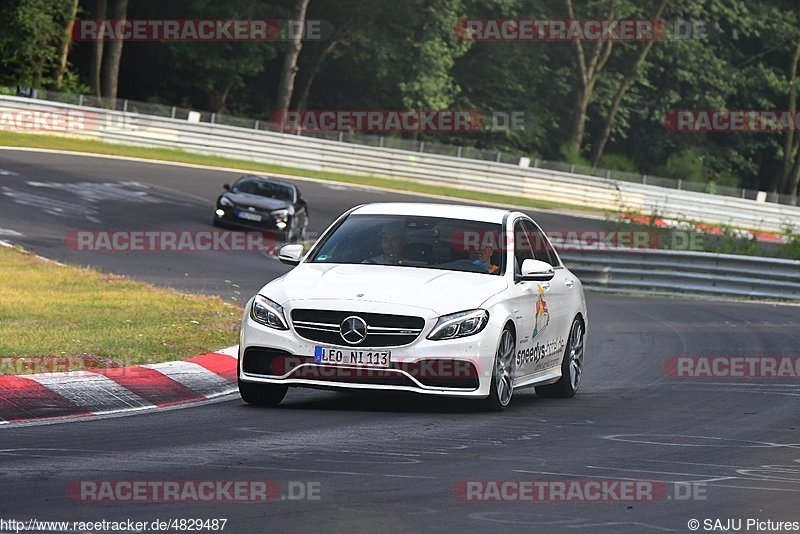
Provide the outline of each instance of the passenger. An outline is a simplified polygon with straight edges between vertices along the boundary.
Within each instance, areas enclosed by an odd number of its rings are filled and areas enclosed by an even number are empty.
[[[491,262],[491,258],[494,252],[494,248],[490,245],[486,245],[481,249],[471,249],[467,251],[468,256],[472,263],[484,271],[490,273],[494,273],[499,269],[499,265],[493,265]]]
[[[407,240],[405,225],[401,222],[385,225],[379,234],[383,253],[374,257],[365,260],[364,263],[371,263],[385,265],[398,265],[403,263],[404,250]]]

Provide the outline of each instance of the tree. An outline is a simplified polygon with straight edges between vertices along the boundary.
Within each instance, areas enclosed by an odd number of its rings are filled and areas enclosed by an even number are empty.
[[[587,111],[592,100],[596,84],[611,55],[615,42],[612,38],[605,40],[597,40],[589,46],[588,55],[581,40],[573,40],[577,59],[579,87],[576,95],[573,124],[570,138],[567,144],[567,153],[571,159],[577,159],[580,154],[585,132],[587,117]],[[604,2],[600,2],[600,6],[608,13],[604,18],[610,22],[614,20],[616,15],[616,3],[612,0],[609,6],[603,6]],[[575,20],[576,18],[572,0],[565,0],[569,20]]]
[[[61,50],[58,71],[56,77],[56,88],[61,89],[63,85],[65,75],[67,71],[67,65],[69,53],[72,42],[72,33],[79,6],[79,0],[71,0],[70,8],[67,20],[63,42],[61,46]]]
[[[349,38],[354,30],[361,26],[366,25],[375,16],[376,8],[380,8],[381,3],[377,0],[370,2],[365,5],[357,0],[342,0],[335,2],[315,2],[308,7],[313,18],[325,21],[330,21],[334,29],[331,35],[321,40],[305,43],[300,54],[296,89],[292,98],[296,103],[293,108],[306,110],[314,82],[321,71],[326,62],[336,50],[348,47],[350,43]]]
[[[104,97],[112,100],[117,98],[118,92],[120,66],[124,42],[123,38],[110,41],[107,47],[107,53],[104,53],[102,85],[103,93]],[[128,0],[115,0],[112,9],[111,18],[115,20],[127,20]]]
[[[102,89],[101,76],[103,60],[104,46],[104,39],[95,39],[92,43],[92,47],[90,63],[89,83],[91,92],[98,98],[102,96]],[[106,18],[107,10],[107,0],[95,0],[95,17],[102,20]]]
[[[49,77],[58,69],[60,45],[63,41],[66,17],[64,0],[6,0],[0,12],[0,25],[3,29],[0,33],[0,83],[15,85],[20,84],[37,88],[51,85],[55,79]]]
[[[655,42],[655,39],[650,39],[645,42],[630,69],[620,82],[613,98],[611,106],[606,114],[602,131],[598,140],[594,143],[590,162],[593,167],[597,166],[610,136],[614,125],[614,122],[622,104],[622,102],[631,86],[636,79]],[[660,20],[663,13],[668,3],[668,0],[661,0],[651,20]]]
[[[407,65],[405,80],[400,85],[404,108],[412,110],[442,110],[451,107],[461,89],[452,75],[455,60],[466,52],[473,43],[469,40],[461,39],[454,30],[456,24],[464,15],[464,3],[460,0],[425,0],[418,9],[417,30],[409,47],[412,51],[411,60]]]
[[[279,112],[288,110],[291,100],[294,87],[295,78],[298,70],[297,63],[302,47],[303,31],[298,31],[290,36],[289,45],[284,57],[283,65],[275,103],[275,110]],[[305,25],[306,14],[310,0],[296,0],[294,14],[292,22],[298,25]],[[282,130],[282,120],[278,128]]]

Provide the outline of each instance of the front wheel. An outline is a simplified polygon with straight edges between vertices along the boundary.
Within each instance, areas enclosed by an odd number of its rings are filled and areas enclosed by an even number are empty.
[[[307,220],[303,221],[302,225],[296,228],[297,222],[297,216],[291,221],[291,225],[287,233],[287,243],[293,244],[306,242],[307,237]]]
[[[584,348],[584,330],[583,325],[580,320],[576,317],[573,322],[561,368],[562,375],[559,381],[553,384],[542,386],[537,386],[535,390],[538,397],[562,397],[569,398],[574,396],[580,384],[583,366]]]
[[[240,395],[244,401],[250,404],[261,406],[276,406],[282,401],[288,390],[288,386],[284,385],[248,383],[238,379],[238,386]]]
[[[515,373],[515,339],[511,329],[507,327],[502,331],[495,358],[489,396],[484,401],[487,409],[491,411],[501,411],[507,407],[511,400],[513,393],[513,385]]]

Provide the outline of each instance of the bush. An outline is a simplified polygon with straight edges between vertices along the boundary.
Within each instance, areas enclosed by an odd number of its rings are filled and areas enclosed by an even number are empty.
[[[792,225],[786,225],[783,235],[787,242],[781,246],[780,251],[781,255],[789,259],[800,260],[800,235]]]
[[[706,177],[705,166],[703,160],[703,155],[698,149],[690,148],[669,156],[666,164],[661,171],[665,176],[692,182],[706,182]]]
[[[630,157],[620,154],[605,154],[600,158],[598,166],[605,169],[634,173],[638,172],[636,164]]]

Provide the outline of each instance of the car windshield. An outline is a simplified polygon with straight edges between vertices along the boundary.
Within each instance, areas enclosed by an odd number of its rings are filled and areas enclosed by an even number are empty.
[[[437,269],[500,275],[504,270],[504,257],[500,249],[501,224],[497,224],[446,218],[411,216],[351,215],[321,243],[312,257],[311,263],[372,264]]]
[[[234,193],[240,193],[249,194],[276,199],[288,201],[293,201],[293,192],[292,188],[286,185],[258,178],[246,178],[238,181],[230,190]]]

